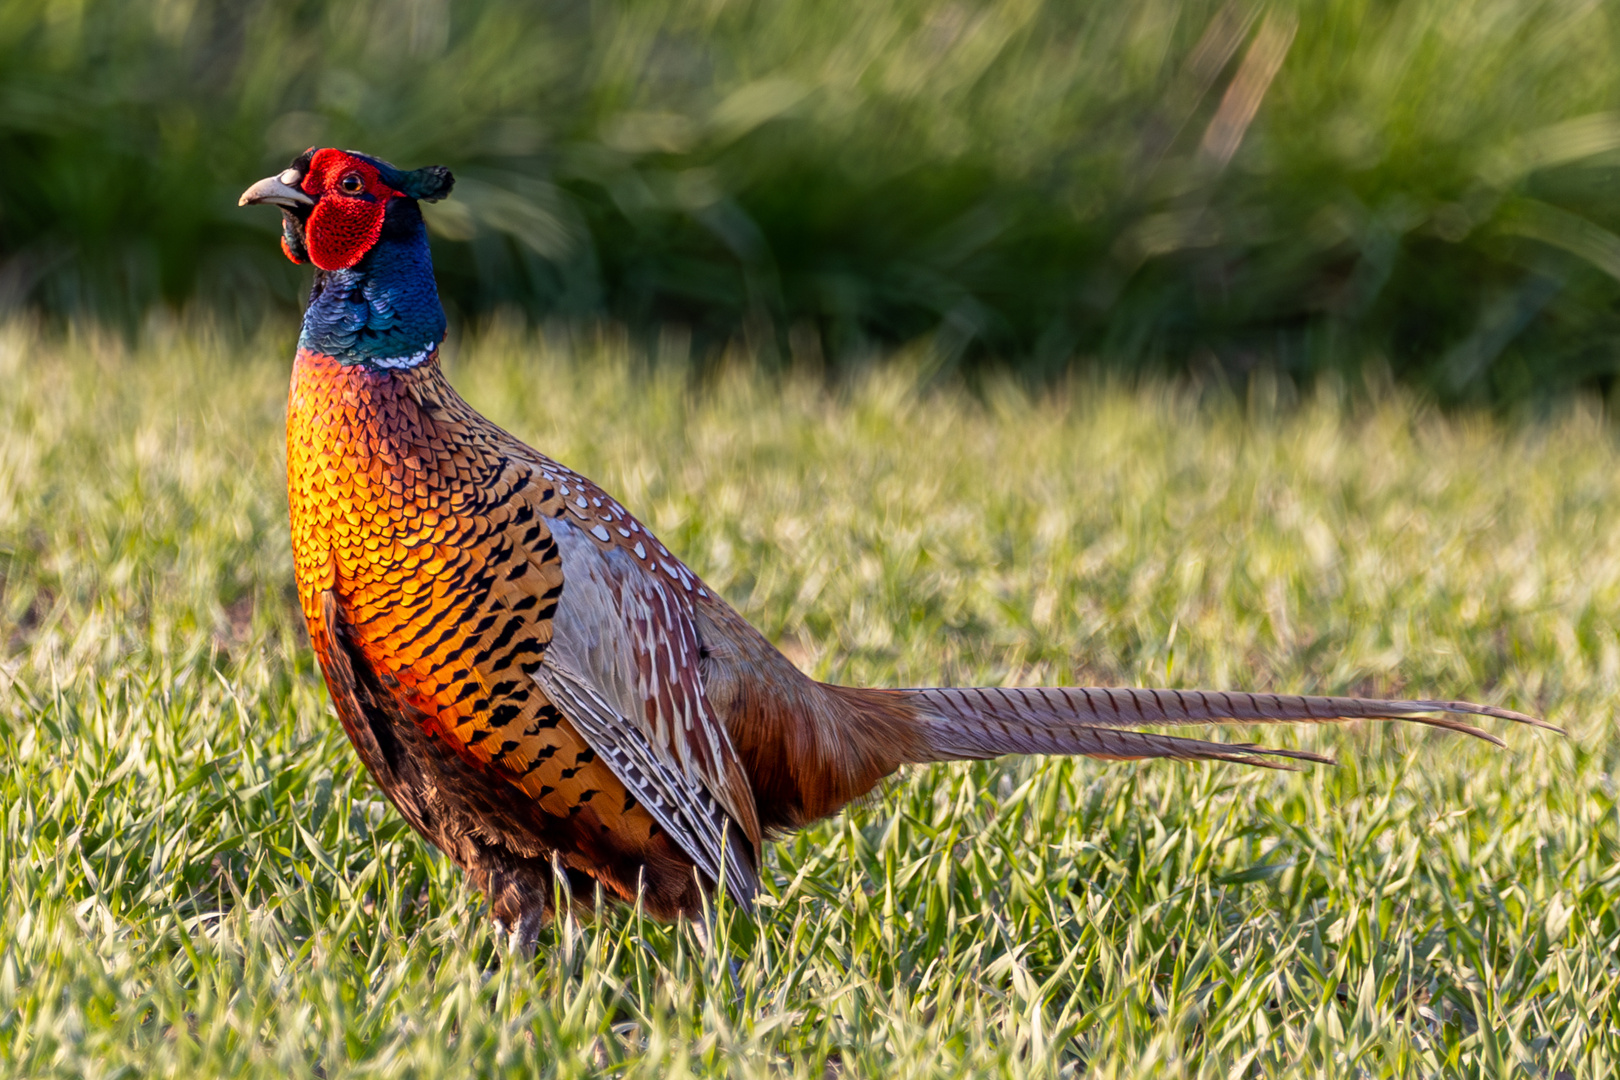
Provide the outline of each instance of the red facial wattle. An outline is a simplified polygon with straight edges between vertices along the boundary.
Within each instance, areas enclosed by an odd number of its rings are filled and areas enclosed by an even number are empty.
[[[389,199],[401,194],[382,182],[377,169],[369,162],[335,149],[322,149],[314,155],[301,185],[304,192],[317,200],[305,226],[305,241],[311,261],[322,269],[330,271],[350,268],[360,261],[380,237]]]

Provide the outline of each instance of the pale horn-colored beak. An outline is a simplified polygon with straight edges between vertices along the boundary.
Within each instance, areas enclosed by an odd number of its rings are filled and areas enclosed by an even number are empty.
[[[259,204],[272,204],[288,208],[313,206],[314,201],[295,186],[301,181],[302,177],[296,170],[289,168],[278,175],[262,179],[247,189],[239,199],[239,206]]]

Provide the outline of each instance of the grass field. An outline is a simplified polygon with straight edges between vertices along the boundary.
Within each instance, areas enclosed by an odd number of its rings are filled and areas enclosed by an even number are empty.
[[[1614,1075],[1620,1067],[1620,749],[1612,719],[1620,689],[1620,448],[1611,425],[1580,404],[1531,425],[1432,412],[1398,391],[1323,389],[1302,403],[1258,380],[1245,400],[1169,388],[1077,385],[1041,402],[993,385],[979,398],[925,383],[911,362],[836,387],[723,373],[697,393],[676,356],[653,366],[613,339],[539,342],[492,330],[451,360],[452,378],[493,418],[604,483],[810,672],[873,684],[1082,682],[1452,695],[1541,712],[1571,735],[1505,730],[1508,750],[1410,727],[1252,733],[1339,756],[1342,765],[1289,774],[1235,768],[1015,759],[906,774],[870,803],[774,847],[758,921],[720,916],[740,963],[738,991],[688,934],[620,911],[550,929],[532,966],[502,959],[474,893],[379,800],[335,722],[294,611],[282,484],[281,421],[291,341],[276,339],[234,357],[204,329],[151,331],[137,350],[85,337],[48,340],[16,324],[0,334],[0,1072],[29,1077],[827,1076],[1085,1075]]]

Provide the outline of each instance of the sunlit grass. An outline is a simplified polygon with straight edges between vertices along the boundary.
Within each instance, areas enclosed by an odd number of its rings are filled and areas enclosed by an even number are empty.
[[[152,332],[137,351],[89,338],[47,340],[14,325],[0,337],[0,1064],[15,1076],[822,1076],[829,1060],[846,1076],[1432,1074],[1612,1076],[1620,1053],[1620,841],[1613,714],[1620,687],[1620,456],[1611,426],[1580,406],[1532,427],[1432,412],[1399,393],[1323,394],[1294,406],[1155,388],[1079,385],[1048,399],[923,387],[905,364],[837,387],[724,373],[695,391],[678,363],[649,366],[615,339],[539,342],[493,331],[452,359],[452,377],[479,408],[614,491],[805,668],[824,678],[879,684],[1082,681],[1450,695],[1525,707],[1569,728],[1570,738],[1507,730],[1508,750],[1406,727],[1256,734],[1336,754],[1344,764],[1291,775],[1218,767],[1014,760],[912,772],[867,805],[775,846],[757,923],[726,914],[738,984],[685,933],[619,912],[550,929],[532,966],[502,960],[474,892],[403,825],[364,777],[330,710],[291,601],[280,431],[290,342],[231,356],[204,331]]]

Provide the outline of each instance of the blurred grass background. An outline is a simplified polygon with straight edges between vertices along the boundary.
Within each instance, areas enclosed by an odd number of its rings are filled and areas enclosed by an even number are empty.
[[[654,366],[624,338],[491,332],[451,350],[450,376],[478,409],[603,482],[809,672],[876,685],[1095,683],[1450,695],[1532,710],[1569,729],[1568,738],[1494,723],[1507,748],[1406,724],[1225,732],[1336,755],[1343,764],[1286,774],[1229,766],[1017,758],[906,771],[875,798],[770,847],[760,917],[728,923],[738,982],[683,931],[617,911],[551,927],[533,964],[501,958],[479,895],[378,797],[330,710],[293,595],[280,444],[289,346],[282,336],[234,351],[204,324],[154,333],[139,350],[83,331],[70,341],[0,325],[0,945],[0,1076],[424,1080],[439,1077],[798,1078],[1412,1076],[1613,1078],[1620,1069],[1620,740],[1620,446],[1590,401],[1526,425],[1467,409],[1447,417],[1401,388],[1347,402],[1327,380],[1305,400],[1279,406],[1257,376],[1247,399],[1084,381],[1038,396],[996,377],[977,395],[927,380],[915,359],[838,381],[733,367],[698,391],[677,363]]]
[[[1377,362],[1443,401],[1521,402],[1584,386],[1607,393],[1620,366],[1615,305],[1620,289],[1620,26],[1613,6],[1591,0],[1147,0],[1123,5],[1043,0],[462,0],[153,0],[4,0],[0,23],[0,305],[135,327],[154,308],[202,307],[243,332],[293,309],[305,275],[278,256],[274,214],[237,211],[235,195],[312,143],[354,146],[410,166],[443,161],[458,172],[456,198],[429,211],[441,283],[453,312],[465,319],[513,307],[535,320],[610,321],[647,336],[685,332],[701,357],[726,349],[769,365],[840,366],[922,338],[941,367],[997,365],[1040,376],[1080,363],[1239,377],[1261,366],[1295,376]]]

